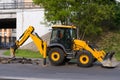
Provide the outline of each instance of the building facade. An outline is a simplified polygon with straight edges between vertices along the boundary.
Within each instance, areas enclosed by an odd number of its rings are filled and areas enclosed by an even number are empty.
[[[11,28],[11,27],[9,28],[10,25],[8,24],[11,24],[11,22],[7,23],[4,23],[5,27],[7,25],[8,28],[4,27],[0,25],[0,47],[5,48],[9,48],[17,38],[18,41],[19,38],[23,33],[30,25],[34,26],[36,34],[37,32],[40,37],[41,37],[46,34],[50,31],[49,28],[50,27],[45,27],[49,25],[47,24],[46,23],[44,13],[44,9],[39,6],[35,5],[32,0],[0,0],[0,7],[1,13],[3,10],[2,16],[0,12],[0,24],[2,24],[3,16],[4,13],[5,18],[4,17],[4,22],[5,20],[9,21],[8,19],[10,18],[16,23],[10,26],[15,26]],[[29,38],[22,46],[22,47],[27,45],[33,41]],[[15,14],[14,15],[13,17],[9,17],[12,16],[11,14]],[[7,14],[9,14],[8,18],[7,16],[6,18]],[[4,12],[6,13],[5,15]],[[11,13],[10,12],[11,10]]]
[[[5,29],[0,29],[0,48],[8,48],[12,45],[10,44],[14,44],[13,43],[16,39],[16,29],[11,29],[13,28],[9,29],[7,28]]]
[[[13,42],[15,42],[17,36],[16,33],[16,28],[3,28],[3,25],[1,29],[0,27],[0,48],[9,48]],[[32,3],[32,0],[0,0],[0,8],[1,10],[5,10],[10,8],[11,9],[24,8],[24,6],[28,5],[30,5],[26,3]],[[6,18],[5,18],[6,20],[8,19]],[[17,12],[16,13],[17,15]],[[17,25],[17,22],[16,23]]]

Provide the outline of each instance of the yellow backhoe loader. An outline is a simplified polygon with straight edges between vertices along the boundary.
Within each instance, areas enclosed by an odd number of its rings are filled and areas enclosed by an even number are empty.
[[[100,62],[104,67],[116,67],[118,65],[116,61],[113,57],[115,53],[114,52],[110,52],[106,53],[105,51],[101,50],[99,50],[88,44],[84,41],[79,39],[77,39],[77,30],[75,26],[58,25],[54,25],[53,27],[52,25],[52,31],[51,35],[50,44],[47,46],[46,42],[41,39],[37,34],[38,33],[34,33],[34,28],[33,26],[29,26],[29,27],[15,43],[10,49],[12,57],[15,57],[15,50],[19,48],[29,37],[31,37],[33,41],[39,50],[41,55],[43,55],[44,65],[46,65],[46,58],[48,55],[49,60],[52,65],[60,65],[71,60],[72,59],[76,59],[78,66],[85,67],[93,66],[91,65],[96,61]]]

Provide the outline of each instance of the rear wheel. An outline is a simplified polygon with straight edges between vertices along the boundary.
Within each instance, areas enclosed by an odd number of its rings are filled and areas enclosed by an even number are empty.
[[[79,52],[77,56],[77,62],[78,66],[84,67],[88,67],[92,66],[94,58],[93,57],[88,51],[82,51],[84,52]]]
[[[60,65],[64,63],[65,56],[63,50],[62,50],[59,48],[54,48],[50,50],[48,54],[48,57],[52,65]]]

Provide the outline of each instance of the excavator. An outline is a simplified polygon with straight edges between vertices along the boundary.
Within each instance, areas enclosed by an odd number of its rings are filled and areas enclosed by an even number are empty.
[[[99,50],[86,42],[86,41],[78,39],[77,36],[77,30],[76,26],[60,25],[53,25],[52,27],[52,31],[49,45],[43,40],[42,39],[38,34],[34,32],[34,28],[33,26],[29,26],[21,36],[18,40],[17,39],[15,43],[10,49],[12,58],[13,57],[15,57],[15,51],[30,37],[33,41],[37,47],[40,53],[43,57],[43,64],[46,65],[46,59],[48,56],[49,62],[53,65],[61,65],[65,63],[70,61],[72,59],[76,59],[76,64],[81,67],[88,67],[92,66],[95,61],[96,61],[100,62],[103,67],[116,67],[118,64],[115,58],[114,57],[115,52],[109,52],[107,53],[103,50]]]

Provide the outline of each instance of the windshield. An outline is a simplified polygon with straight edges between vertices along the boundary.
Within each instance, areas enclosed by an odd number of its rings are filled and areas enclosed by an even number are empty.
[[[66,49],[71,49],[72,47],[72,41],[77,38],[76,32],[77,34],[76,29],[70,28],[53,28],[51,37],[50,44],[55,43],[62,44],[65,48]]]
[[[76,39],[77,37],[77,33],[76,29],[71,29],[70,31],[72,38],[72,39]]]

